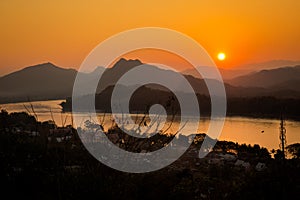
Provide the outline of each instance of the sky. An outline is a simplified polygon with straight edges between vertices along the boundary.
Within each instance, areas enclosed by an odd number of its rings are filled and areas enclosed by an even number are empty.
[[[275,59],[300,60],[300,0],[245,0],[241,1],[233,0],[212,0],[208,1],[200,0],[173,0],[169,1],[153,0],[149,1],[137,0],[118,1],[106,0],[97,0],[85,1],[81,0],[65,1],[53,0],[49,1],[27,0],[0,0],[0,76],[21,68],[45,62],[51,62],[59,66],[67,68],[78,68],[90,51],[102,41],[111,36],[125,30],[149,26],[169,28],[183,33],[191,37],[204,47],[219,67],[232,69],[243,64],[262,62]],[[223,52],[227,55],[225,61],[217,61],[218,52]]]

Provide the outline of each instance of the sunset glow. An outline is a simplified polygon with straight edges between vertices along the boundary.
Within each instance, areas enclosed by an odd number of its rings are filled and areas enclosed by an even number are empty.
[[[141,200],[148,199],[297,199],[300,195],[300,0],[206,0],[151,0],[74,0],[0,0],[0,145],[2,196],[17,199],[72,199],[96,198]]]
[[[80,65],[89,52],[102,41],[111,36],[125,30],[148,26],[162,27],[172,29],[188,35],[200,44],[218,61],[215,56],[220,48],[229,54],[234,56],[222,63],[223,68],[232,68],[247,63],[254,63],[277,59],[299,60],[300,44],[299,36],[300,32],[299,14],[300,2],[295,0],[279,1],[243,1],[237,2],[232,0],[226,1],[220,0],[216,3],[215,1],[191,1],[187,2],[181,0],[170,3],[169,1],[143,1],[131,0],[127,2],[121,1],[76,1],[35,1],[26,2],[18,0],[14,1],[0,1],[0,23],[1,27],[0,38],[0,75],[28,66],[45,62],[52,62],[59,66],[78,69]]]

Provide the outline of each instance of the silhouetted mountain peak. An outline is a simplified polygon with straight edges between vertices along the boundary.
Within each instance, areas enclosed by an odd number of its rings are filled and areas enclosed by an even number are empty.
[[[28,67],[23,69],[12,73],[0,78],[0,98],[5,98],[9,101],[17,101],[30,99],[33,100],[53,98],[64,98],[71,95],[73,86],[77,71],[73,69],[69,69],[61,68],[49,62]]]
[[[112,69],[118,69],[118,70],[122,68],[127,68],[127,69],[129,68],[130,69],[136,66],[143,64],[140,60],[137,59],[133,60],[132,59],[126,60],[125,58],[121,58],[120,60],[116,62],[114,66],[113,65]]]
[[[44,63],[31,66],[25,68],[20,71],[24,71],[31,70],[48,69],[46,70],[53,69],[58,69],[59,67],[50,62],[46,62],[48,63]]]
[[[30,72],[39,73],[44,72],[51,73],[55,73],[61,71],[67,72],[68,71],[74,73],[78,72],[76,70],[71,68],[69,69],[59,67],[50,62],[46,62],[48,63],[44,63],[27,67],[19,71],[12,73],[12,74],[20,72],[23,73],[32,73]]]

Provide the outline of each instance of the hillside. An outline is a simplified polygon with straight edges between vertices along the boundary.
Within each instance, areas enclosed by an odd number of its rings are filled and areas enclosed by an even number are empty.
[[[22,100],[31,99],[35,99],[62,98],[71,95],[73,85],[76,75],[77,71],[73,69],[66,69],[60,68],[51,63],[45,63],[39,65],[31,66],[4,76],[0,78],[0,94],[1,100],[15,101]]]
[[[259,87],[277,89],[275,88],[282,89],[292,89],[295,87],[294,83],[298,81],[300,81],[300,65],[292,67],[283,67],[274,69],[266,70],[261,70],[261,71],[237,77],[228,81],[228,83],[235,86],[250,87]]]

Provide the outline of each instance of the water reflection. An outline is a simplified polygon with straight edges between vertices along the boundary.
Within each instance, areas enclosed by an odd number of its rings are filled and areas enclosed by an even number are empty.
[[[219,140],[226,140],[240,143],[253,144],[258,144],[269,149],[279,149],[279,120],[269,119],[257,119],[245,117],[227,117],[221,134]],[[65,125],[72,124],[72,118],[70,113],[62,113],[60,103],[64,100],[56,100],[52,101],[47,101],[31,102],[39,121],[54,120],[56,124],[60,126]],[[287,136],[287,144],[292,144],[300,141],[300,122],[287,120],[286,122]],[[30,103],[16,103],[12,104],[6,104],[0,105],[1,109],[5,109],[9,112],[20,112],[29,110],[33,114]],[[107,130],[115,121],[110,114],[99,113],[98,116],[99,122],[102,122],[105,129]],[[210,121],[209,118],[201,118],[198,129],[198,133],[206,133]],[[167,133],[173,133],[178,130],[179,118],[175,118],[172,126],[168,129]],[[87,119],[89,119],[89,115],[82,113],[78,113],[76,114],[82,117],[82,123]],[[141,117],[143,115],[132,115],[133,119]],[[163,128],[169,127],[168,121]],[[194,118],[190,117],[188,120],[192,122]]]

